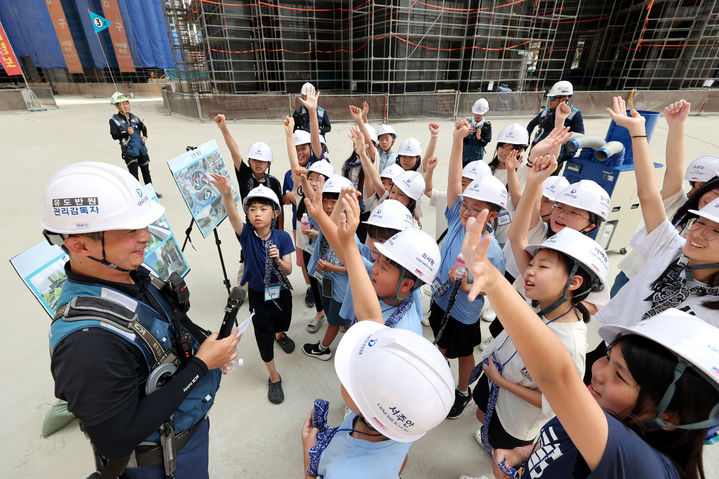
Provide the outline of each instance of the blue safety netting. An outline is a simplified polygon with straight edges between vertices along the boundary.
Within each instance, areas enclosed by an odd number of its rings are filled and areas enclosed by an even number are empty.
[[[30,56],[37,67],[48,68],[64,68],[66,64],[46,5],[45,0],[0,0],[0,18],[17,56]],[[163,0],[121,0],[119,4],[128,43],[136,68],[173,68],[174,64],[167,35],[163,13]],[[83,66],[90,67],[106,68],[105,54],[111,66],[116,68],[117,64],[109,32],[106,30],[96,35],[93,30],[88,9],[105,17],[99,0],[63,0],[62,5],[75,46]]]

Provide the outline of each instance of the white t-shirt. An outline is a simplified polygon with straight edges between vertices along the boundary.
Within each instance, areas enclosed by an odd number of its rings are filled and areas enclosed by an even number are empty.
[[[633,249],[627,253],[618,266],[620,271],[624,272],[627,277],[631,278],[641,269],[644,264],[644,261],[641,256],[636,250]],[[686,194],[681,188],[678,192],[663,201],[664,207],[667,217],[671,219],[679,208],[689,199]]]
[[[508,243],[508,232],[516,206],[512,201],[511,195],[509,195],[506,208],[501,210],[497,217],[496,225],[494,233],[496,238],[500,245],[504,245]],[[524,190],[528,173],[528,168],[524,159],[517,169],[517,174],[521,190]],[[493,175],[501,181],[506,186],[508,182],[506,169],[495,169]]]
[[[608,304],[597,313],[596,318],[603,323],[607,324],[630,325],[638,323],[642,317],[651,307],[651,301],[644,300],[652,294],[651,285],[665,271],[668,266],[679,258],[686,240],[679,234],[669,220],[666,220],[648,235],[645,227],[633,237],[630,243],[641,255],[645,264]],[[692,295],[683,302],[674,307],[695,315],[715,326],[719,326],[719,311],[706,308],[701,304],[710,298]]]
[[[435,207],[435,230],[437,237],[448,228],[448,223],[445,214],[448,205],[447,192],[434,189],[431,190],[430,205]]]
[[[500,388],[498,393],[495,411],[505,430],[515,438],[526,441],[535,440],[542,426],[555,415],[550,410],[543,411],[504,389]],[[511,382],[533,389],[538,389],[536,385],[527,371],[523,361],[513,344],[507,335],[506,331],[502,331],[489,345],[483,354],[483,359],[488,357],[493,351],[498,362],[504,364],[502,377]],[[547,325],[567,349],[574,361],[579,377],[583,377],[585,368],[585,357],[587,350],[587,328],[585,323],[581,320],[570,322],[552,322]]]

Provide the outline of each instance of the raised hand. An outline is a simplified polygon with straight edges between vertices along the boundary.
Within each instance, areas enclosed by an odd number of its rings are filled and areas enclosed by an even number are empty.
[[[557,157],[554,155],[546,154],[533,159],[532,165],[528,172],[526,182],[534,184],[541,184],[557,169]]]
[[[613,104],[612,108],[606,108],[612,119],[617,125],[627,128],[631,136],[640,136],[646,134],[645,123],[645,118],[643,117],[633,108],[630,112],[631,116],[627,115],[625,100],[621,97],[617,96],[613,98]]]
[[[226,127],[226,122],[225,115],[223,114],[217,114],[213,119],[219,128],[223,128]]]
[[[487,257],[487,251],[493,240],[491,235],[482,236],[486,220],[488,214],[488,210],[484,209],[477,218],[469,218],[467,223],[465,235],[462,248],[462,254],[469,270],[474,279],[473,283],[469,283],[470,287],[468,294],[468,300],[473,301],[482,292],[487,290],[488,286],[491,286],[492,282],[503,277]]]
[[[228,178],[224,176],[215,173],[211,173],[211,177],[210,181],[217,189],[221,195],[230,195],[232,191],[230,183]]]
[[[288,116],[284,119],[283,123],[284,129],[286,133],[292,134],[294,129],[294,120],[292,117]]]
[[[556,115],[563,120],[564,120],[568,117],[571,112],[571,108],[566,102],[562,102],[556,109]]]
[[[308,91],[305,98],[298,98],[298,101],[310,111],[313,111],[317,109],[319,92],[312,85]]]
[[[337,203],[341,202],[344,209],[345,214],[340,216],[340,220],[337,230],[337,234],[340,240],[344,244],[355,241],[354,236],[360,221],[360,208],[355,191],[351,189],[343,189]]]
[[[429,158],[426,163],[426,167],[427,171],[433,171],[436,167],[438,163],[438,159],[436,156],[432,156],[434,157]]]
[[[321,192],[325,181],[323,176],[321,176],[318,182],[317,191],[313,196],[311,202],[309,198],[305,198],[305,203],[307,212],[309,216],[317,221],[321,216],[325,214],[322,205],[322,196]]]
[[[361,109],[353,105],[349,105],[349,109],[352,117],[355,122],[357,123],[361,123],[363,122],[362,117],[362,113]]]
[[[667,123],[670,128],[682,125],[690,112],[690,103],[682,99],[671,104],[664,109],[665,117]]]
[[[365,148],[364,138],[362,133],[356,125],[350,129],[350,133],[349,135],[353,142],[355,150],[359,153],[361,151]]]
[[[561,128],[554,128],[547,137],[533,146],[530,155],[529,162],[534,164],[534,158],[540,156],[544,155],[552,151],[552,150],[560,148],[564,143],[570,139],[573,133],[571,132],[569,127],[565,127]]]
[[[519,166],[522,160],[521,154],[517,149],[512,149],[506,157],[505,160],[505,164],[508,172],[510,170],[515,171]]]
[[[428,125],[429,130],[432,136],[438,135],[439,133],[440,127],[439,123],[435,122],[430,122]]]
[[[466,120],[459,120],[455,125],[455,129],[453,133],[453,136],[455,140],[464,138],[471,132],[471,128],[469,124]]]

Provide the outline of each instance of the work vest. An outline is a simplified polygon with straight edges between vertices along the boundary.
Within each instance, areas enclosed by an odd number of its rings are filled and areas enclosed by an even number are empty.
[[[69,320],[61,317],[52,322],[49,335],[51,356],[59,343],[70,334],[79,330],[94,327],[101,328],[114,334],[137,347],[145,359],[148,375],[159,366],[157,358],[166,355],[172,348],[172,340],[175,335],[171,323],[173,308],[154,285],[149,285],[147,289],[163,310],[158,312],[146,304],[110,287],[74,282],[68,278],[63,288],[57,304],[59,308],[67,304],[72,308],[72,300],[77,297],[98,297],[125,307],[127,311],[133,312],[140,326],[131,329],[123,328],[120,324],[114,325],[110,319],[92,319],[93,314],[90,310],[87,315]],[[207,372],[196,384],[173,414],[175,432],[179,433],[188,429],[202,419],[211,408],[222,374],[218,368]],[[154,431],[145,441],[159,442],[159,431]],[[145,340],[136,331],[151,334],[150,341]],[[138,382],[144,395],[144,384],[147,380],[138,378]],[[195,349],[199,348],[199,343],[195,337]]]
[[[129,122],[124,115],[117,113],[110,118],[117,125],[121,132],[126,131],[129,126],[135,129],[134,133],[125,140],[120,140],[121,151],[125,155],[136,157],[140,155],[140,153],[145,154],[147,153],[147,149],[142,141],[141,134],[139,127],[142,123],[138,117],[132,113],[128,113],[130,117]]]

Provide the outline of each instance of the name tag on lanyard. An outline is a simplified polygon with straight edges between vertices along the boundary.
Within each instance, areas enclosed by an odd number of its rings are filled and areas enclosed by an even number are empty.
[[[264,300],[267,301],[278,299],[280,296],[281,286],[278,284],[273,284],[266,287],[264,291]]]

